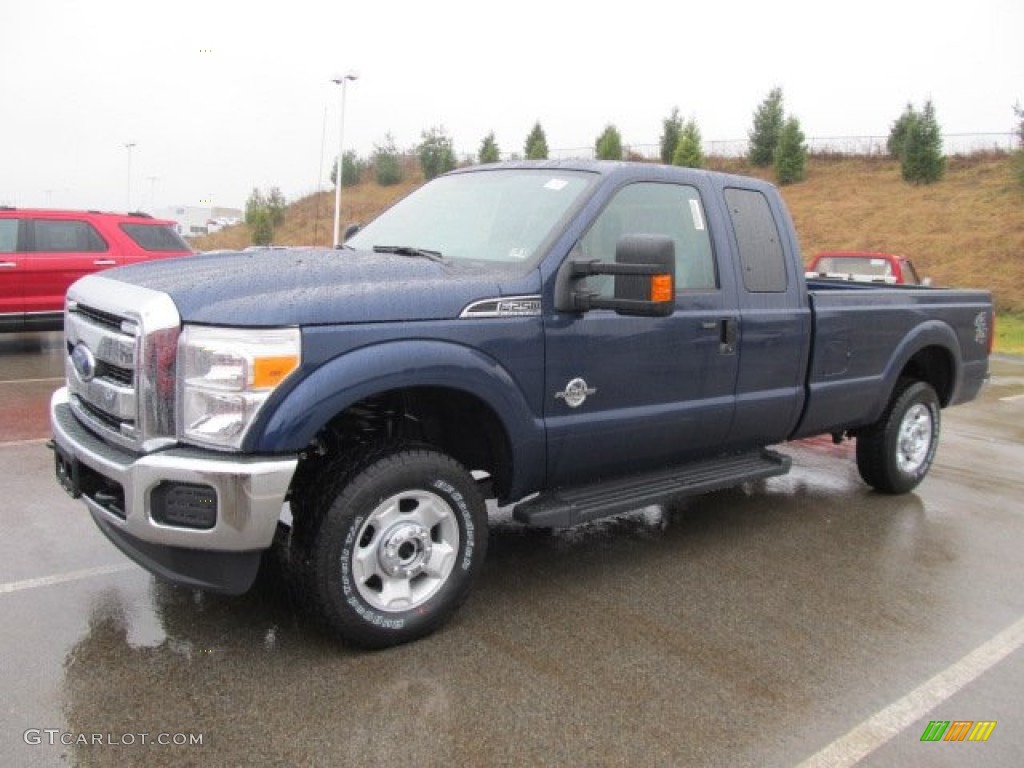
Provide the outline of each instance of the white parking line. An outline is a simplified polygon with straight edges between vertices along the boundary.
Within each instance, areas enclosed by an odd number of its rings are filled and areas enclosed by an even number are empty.
[[[48,442],[50,438],[36,438],[12,441],[6,441],[0,438],[0,448],[16,447],[29,445],[44,444]]]
[[[90,578],[133,570],[137,567],[129,562],[115,565],[102,566],[43,577],[0,584],[0,594],[6,594],[31,589],[56,585]]]
[[[1024,617],[1006,629],[903,697],[864,721],[846,734],[799,764],[797,768],[849,768],[885,744],[905,729],[920,720],[939,704],[943,703],[1012,653],[1024,646]]]
[[[17,380],[4,380],[0,381],[0,385],[30,384],[45,383],[56,383],[64,381],[63,377],[55,377],[53,378],[23,379]]]

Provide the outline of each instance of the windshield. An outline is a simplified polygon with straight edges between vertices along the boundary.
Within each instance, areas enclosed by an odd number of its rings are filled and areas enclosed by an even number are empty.
[[[389,209],[346,242],[352,248],[386,250],[394,252],[433,251],[445,260],[473,260],[507,265],[528,263],[537,255],[540,247],[597,177],[589,173],[536,169],[501,169],[449,175],[435,179]]]

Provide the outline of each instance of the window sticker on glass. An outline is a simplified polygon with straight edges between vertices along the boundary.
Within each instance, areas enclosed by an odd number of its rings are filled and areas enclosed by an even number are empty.
[[[566,187],[568,183],[567,181],[561,179],[553,178],[548,181],[544,186],[544,188],[555,191],[560,191]]]
[[[519,247],[515,247],[510,249],[508,254],[510,259],[517,260],[522,260],[526,259],[529,255],[528,249]]]
[[[879,267],[880,266],[884,266],[887,262],[883,259],[870,259],[871,266]]]
[[[703,231],[705,228],[700,202],[695,199],[690,199],[689,201],[694,228],[698,231]]]

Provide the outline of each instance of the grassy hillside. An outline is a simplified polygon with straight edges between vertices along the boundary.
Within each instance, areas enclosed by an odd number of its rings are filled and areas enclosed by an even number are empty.
[[[806,181],[781,189],[795,222],[805,259],[820,249],[859,249],[900,252],[912,257],[919,271],[940,285],[980,287],[993,290],[1000,311],[1024,315],[1024,192],[1015,178],[1013,158],[1004,154],[950,158],[946,178],[933,186],[913,186],[902,181],[898,163],[884,158],[810,158]],[[288,208],[284,224],[275,231],[275,243],[329,245],[332,239],[334,200],[332,191],[301,199]],[[368,181],[342,191],[342,223],[368,220],[423,181],[413,173],[405,184],[385,188]],[[194,242],[199,249],[244,247],[250,243],[247,227],[240,226]],[[738,160],[717,160],[714,168],[745,174],[767,175]]]
[[[952,158],[945,180],[930,186],[907,185],[901,178],[897,162],[850,160],[813,164],[807,183],[784,187],[783,194],[791,210],[806,258],[819,249],[851,248],[894,251],[911,256],[922,275],[931,276],[936,284],[991,288],[1001,310],[1024,311],[1024,192],[1015,178],[1011,157]]]

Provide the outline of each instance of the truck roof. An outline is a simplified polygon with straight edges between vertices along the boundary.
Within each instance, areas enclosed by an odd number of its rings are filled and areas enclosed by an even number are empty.
[[[505,169],[532,169],[558,171],[588,172],[607,177],[619,176],[631,179],[647,179],[684,182],[698,178],[716,178],[726,186],[733,184],[748,187],[775,188],[774,184],[758,178],[707,170],[664,165],[650,162],[571,159],[550,159],[548,160],[514,160],[466,167],[451,171],[450,174],[481,172]]]

